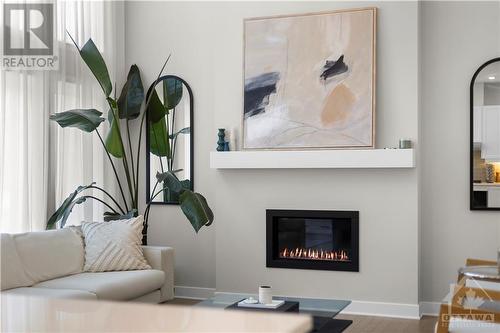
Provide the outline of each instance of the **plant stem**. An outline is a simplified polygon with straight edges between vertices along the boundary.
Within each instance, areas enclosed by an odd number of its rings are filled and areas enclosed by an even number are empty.
[[[167,132],[166,139],[168,144],[170,145],[169,133],[172,133],[170,132],[169,115],[169,110],[167,110],[167,114],[165,116],[166,126]],[[172,151],[170,146],[167,152],[167,167],[168,171],[171,171],[170,161],[171,159],[171,155]]]
[[[131,202],[132,208],[138,208],[135,202],[134,197],[135,190],[133,188],[133,184],[131,183],[129,167],[128,166],[128,162],[126,158],[126,153],[124,153],[124,157],[122,158],[122,162],[124,167],[125,175],[127,180],[127,184],[129,189],[129,192],[131,196],[132,204]]]
[[[152,202],[153,198],[151,197],[148,203],[145,213],[145,218],[146,222],[149,216],[149,211],[150,203]],[[159,181],[157,180],[154,186],[152,191],[151,192],[151,193],[155,193],[155,191],[159,183]]]
[[[119,117],[118,110],[116,106],[116,101],[108,97],[107,99],[106,99],[110,108],[113,113],[114,121],[116,122],[118,135],[120,139],[121,150],[123,151],[123,156],[122,161],[124,168],[125,174],[127,181],[127,183],[131,197],[132,203],[131,202],[132,208],[138,208],[134,199],[134,192],[133,185],[130,178],[130,173],[128,165],[127,154],[123,142],[122,134],[121,133]],[[133,156],[130,157],[133,158]]]
[[[106,206],[114,212],[112,213],[119,214],[115,209],[104,201],[96,197],[89,195],[83,196],[85,198],[90,198],[96,200],[100,202]]]
[[[141,118],[141,122],[140,126],[138,142],[137,156],[136,163],[137,166],[136,171],[136,184],[138,184],[139,174],[140,165],[139,161],[141,148],[142,134],[143,129],[144,125],[145,116],[148,111],[148,107],[151,99],[152,94],[150,94],[147,99],[144,112]],[[171,56],[170,54],[164,63],[154,83],[154,87],[158,83],[163,71]],[[136,187],[135,190],[135,197],[136,203],[138,200],[138,187]]]
[[[156,145],[159,149],[160,143],[155,129],[152,125],[151,128],[153,132],[153,137]],[[159,150],[159,154],[158,156],[161,168],[162,174],[164,171],[163,163],[162,161],[162,157]],[[160,119],[160,121],[165,121],[162,119]],[[161,133],[160,136],[161,134],[165,135],[165,133]],[[168,138],[167,139],[168,141]]]
[[[125,214],[126,213],[116,200],[115,200],[113,196],[112,196],[106,191],[103,188],[96,186],[93,185],[88,188],[91,189],[89,188],[96,189],[97,189],[101,191],[107,195],[115,204],[120,210],[123,213],[121,214]]]
[[[126,121],[126,125],[128,142],[130,154],[132,171],[132,175],[136,174],[135,173],[135,168],[134,163],[132,146],[130,132],[129,120],[127,117]],[[137,187],[137,183],[135,183],[135,178],[133,177],[132,176],[133,186],[135,188]],[[132,195],[132,200],[135,201],[134,195]]]
[[[172,138],[170,139],[171,145],[170,143],[171,149],[170,167],[169,170],[173,170],[174,165],[175,149],[174,142],[175,124],[175,117],[176,111],[175,106],[172,112],[172,128],[170,134],[171,132]]]
[[[127,201],[125,197],[121,183],[117,171],[110,154],[106,147],[106,146],[98,130],[97,129],[95,130],[103,146],[108,158],[110,162],[117,181],[119,186],[120,191],[125,205],[127,211],[129,211],[128,204],[127,206]]]

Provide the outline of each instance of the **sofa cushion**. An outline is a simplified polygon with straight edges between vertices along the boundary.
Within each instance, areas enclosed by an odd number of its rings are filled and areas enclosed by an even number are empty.
[[[29,277],[37,283],[59,277],[82,272],[84,260],[84,248],[82,238],[69,228],[62,229],[11,235],[15,242],[18,254]]]
[[[8,290],[2,292],[2,295],[17,295],[28,296],[43,297],[54,298],[77,299],[85,299],[94,300],[98,298],[95,294],[85,291],[80,290],[62,289],[37,288],[35,287],[23,287],[21,288],[16,288]]]
[[[81,227],[84,235],[85,245],[85,264],[84,271],[89,272],[121,271],[151,269],[151,268],[144,257],[141,245],[142,238],[143,220],[142,216],[139,217],[126,220],[120,220],[105,222],[83,223]]]
[[[28,287],[34,284],[36,282],[28,276],[24,268],[15,246],[15,243],[10,234],[1,234],[0,243],[1,247],[0,255],[1,253],[0,261],[1,265],[0,270],[1,274],[0,278],[1,286],[1,290],[22,287]]]
[[[164,282],[165,278],[164,272],[159,270],[137,270],[133,271],[118,271],[112,272],[82,273],[64,277],[39,283],[33,286],[39,288],[64,289],[82,290],[90,292],[96,295],[98,299],[115,300],[128,300],[142,296],[148,293],[161,288]]]

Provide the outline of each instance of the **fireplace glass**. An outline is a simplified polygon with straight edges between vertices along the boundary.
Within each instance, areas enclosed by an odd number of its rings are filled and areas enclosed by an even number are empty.
[[[267,210],[267,266],[271,267],[334,270],[358,271],[358,217],[359,213],[354,211],[325,211]]]

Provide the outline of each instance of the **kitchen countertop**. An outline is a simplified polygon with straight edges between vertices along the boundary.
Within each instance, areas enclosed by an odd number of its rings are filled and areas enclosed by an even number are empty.
[[[473,183],[474,186],[478,186],[493,187],[500,187],[500,182],[490,183],[483,182],[481,183]]]

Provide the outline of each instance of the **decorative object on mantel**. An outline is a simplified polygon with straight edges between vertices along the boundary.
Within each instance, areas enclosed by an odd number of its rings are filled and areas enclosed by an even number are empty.
[[[50,115],[50,119],[57,122],[61,127],[74,127],[88,133],[95,132],[98,136],[113,170],[122,200],[119,201],[103,188],[96,186],[94,182],[86,186],[80,186],[64,200],[60,206],[52,215],[47,222],[47,229],[58,227],[63,227],[74,206],[83,203],[88,199],[95,200],[105,205],[110,210],[104,213],[104,221],[129,219],[139,214],[139,182],[142,135],[146,115],[152,118],[161,119],[168,111],[163,104],[155,102],[154,93],[148,94],[145,99],[141,76],[138,66],[132,65],[122,90],[118,99],[112,95],[113,88],[107,67],[103,58],[92,39],[89,39],[81,49],[73,39],[73,41],[81,57],[95,77],[103,91],[109,110],[107,118],[110,126],[106,138],[103,139],[98,128],[106,119],[102,117],[102,112],[95,109],[75,109]],[[165,189],[178,193],[181,209],[197,233],[204,226],[208,226],[214,221],[214,216],[205,198],[200,194],[186,188],[176,175],[175,170],[157,174],[155,187],[160,185],[160,189],[153,197],[162,194]],[[134,148],[131,140],[129,122],[135,119],[141,119],[134,161]],[[142,232],[143,236],[142,240],[143,244],[147,244],[148,217],[151,206],[151,200],[145,208]],[[170,57],[170,55],[163,65],[155,81],[154,86],[160,81],[164,69]],[[115,164],[118,160],[123,164],[123,168],[119,174]],[[93,194],[94,190],[100,192],[105,199],[101,199]],[[93,192],[82,195],[82,193],[89,190]],[[122,186],[123,181],[128,187]]]
[[[243,149],[296,149],[319,148],[373,148],[375,128],[375,57],[376,7],[311,14],[246,19],[244,25],[244,79]]]
[[[237,129],[234,127],[230,130],[229,135],[230,133],[229,137],[228,142],[229,140],[230,149],[234,151],[238,150],[237,141]]]
[[[218,131],[218,137],[217,146],[216,150],[220,152],[220,151],[224,151],[225,139],[225,129],[223,128],[219,128]]]
[[[412,148],[412,141],[409,139],[400,139],[399,142],[399,149],[408,149]]]

